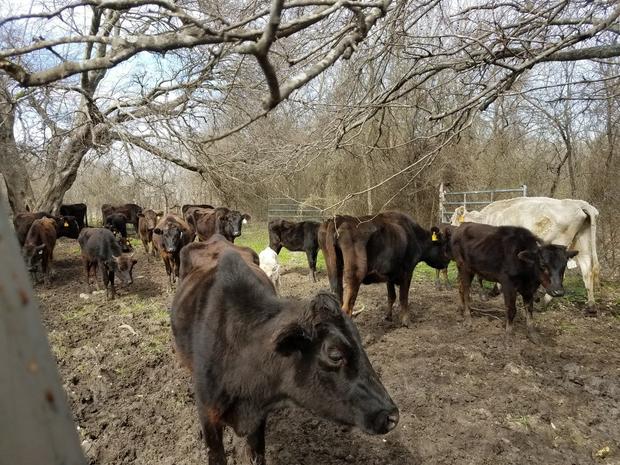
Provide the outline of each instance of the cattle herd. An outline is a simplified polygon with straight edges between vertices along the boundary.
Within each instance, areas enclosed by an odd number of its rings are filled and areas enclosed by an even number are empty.
[[[99,269],[108,300],[115,298],[115,276],[130,285],[136,258],[127,237],[127,223],[132,224],[145,249],[148,262],[158,255],[164,263],[170,288],[176,288],[170,316],[176,353],[192,374],[198,410],[210,464],[224,465],[223,426],[228,425],[247,440],[246,450],[252,463],[265,464],[265,423],[268,412],[289,401],[337,423],[355,426],[370,434],[386,434],[397,425],[400,413],[369,362],[352,318],[360,284],[387,283],[387,319],[391,320],[399,286],[398,322],[404,326],[412,325],[408,297],[414,268],[421,261],[444,273],[450,261],[456,262],[459,278],[460,308],[465,326],[470,324],[470,287],[474,277],[496,283],[504,297],[506,309],[506,342],[510,344],[518,293],[523,298],[528,339],[540,342],[531,320],[537,290],[542,289],[548,298],[562,296],[565,268],[579,265],[588,293],[588,310],[594,309],[593,289],[599,274],[595,240],[598,211],[586,202],[535,197],[498,201],[475,213],[461,207],[454,212],[451,224],[441,224],[425,229],[404,212],[390,211],[368,216],[337,215],[323,222],[274,220],[268,223],[269,246],[258,255],[254,250],[233,244],[250,216],[229,208],[206,205],[183,205],[181,215],[145,210],[136,204],[102,205],[102,228],[88,227],[86,204],[62,205],[58,216],[45,213],[18,213],[13,221],[27,267],[36,283],[40,273],[49,285],[57,236],[78,239],[88,286]],[[280,297],[278,254],[282,248],[306,252],[311,278],[315,282],[318,249],[324,256],[331,293],[323,292],[303,301]]]

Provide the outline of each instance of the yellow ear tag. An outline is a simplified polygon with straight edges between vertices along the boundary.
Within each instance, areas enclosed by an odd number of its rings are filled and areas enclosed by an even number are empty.
[[[464,215],[459,215],[458,217],[458,221],[461,223],[464,222]]]
[[[69,223],[65,221],[64,223],[64,227],[69,227]]]
[[[435,232],[433,232],[432,235],[431,240],[434,242],[438,241],[438,238]]]

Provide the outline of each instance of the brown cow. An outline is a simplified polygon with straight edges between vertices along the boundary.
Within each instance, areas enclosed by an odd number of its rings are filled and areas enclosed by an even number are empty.
[[[50,218],[55,220],[57,237],[66,237],[76,239],[78,237],[80,230],[77,220],[72,216],[56,216],[43,212],[39,212],[33,213],[28,212],[16,214],[13,220],[14,227],[20,246],[23,246],[29,230],[32,224],[36,219],[45,218]]]
[[[465,222],[451,233],[451,249],[459,271],[461,307],[467,326],[471,321],[469,298],[470,285],[475,274],[486,280],[500,283],[507,308],[506,335],[511,336],[513,322],[516,312],[516,301],[517,293],[521,294],[527,310],[525,314],[528,337],[535,342],[539,339],[531,322],[533,307],[534,295],[541,283],[550,295],[556,297],[564,295],[562,282],[567,261],[578,253],[560,245],[544,244],[542,240],[525,228],[512,226],[502,226],[498,227],[482,224]]]
[[[57,225],[55,219],[46,217],[34,220],[27,234],[22,250],[24,258],[26,262],[27,268],[31,273],[34,283],[38,283],[37,274],[38,270],[43,273],[45,284],[50,284],[51,265],[53,258],[53,253],[57,237]]]
[[[387,319],[391,321],[393,305],[396,299],[395,285],[399,286],[400,319],[403,326],[408,326],[410,322],[408,307],[408,294],[413,272],[418,262],[423,261],[434,268],[443,269],[448,265],[449,261],[446,250],[448,242],[435,226],[429,231],[419,226],[405,213],[390,211],[371,216],[358,217],[346,216],[338,216],[323,223],[319,235],[319,242],[325,258],[331,290],[338,295],[346,313],[352,315],[354,305],[361,284],[386,282],[388,296]],[[343,281],[346,286],[343,290]]]
[[[194,241],[195,235],[187,223],[180,217],[171,213],[167,213],[159,222],[153,232],[153,246],[158,252],[164,262],[169,281],[170,288],[174,285],[179,274],[180,258],[181,249],[188,244]]]
[[[153,235],[153,231],[157,225],[158,218],[163,216],[163,212],[156,212],[152,209],[148,209],[138,214],[139,220],[138,234],[144,246],[147,257],[149,254],[149,244],[150,246],[150,252],[154,257],[158,256],[152,242]]]
[[[186,220],[195,232],[199,240],[204,241],[208,239],[215,234],[221,234],[228,240],[233,243],[235,239],[241,235],[242,225],[247,222],[252,218],[247,214],[243,214],[236,210],[231,210],[225,207],[220,207],[213,209],[190,208],[186,216]]]
[[[265,431],[267,416],[273,410],[292,403],[339,423],[358,427],[370,434],[384,434],[394,429],[399,420],[398,410],[373,369],[363,348],[360,337],[351,319],[342,312],[335,296],[321,292],[309,301],[278,298],[272,284],[256,263],[256,254],[229,242],[223,236],[215,235],[209,241],[186,245],[181,254],[182,277],[172,304],[171,323],[177,353],[181,361],[192,373],[195,397],[210,465],[223,465],[227,463],[223,442],[223,427],[231,426],[237,435],[247,439],[247,463],[265,465]]]

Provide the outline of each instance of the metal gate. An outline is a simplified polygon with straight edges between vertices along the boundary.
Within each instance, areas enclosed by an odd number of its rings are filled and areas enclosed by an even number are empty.
[[[472,191],[452,192],[446,191],[442,182],[439,192],[439,218],[440,222],[450,222],[451,217],[458,206],[464,206],[469,210],[479,210],[484,207],[497,200],[502,200],[516,197],[519,192],[519,196],[527,197],[527,187],[525,184],[518,188],[506,189],[495,189]]]
[[[307,221],[311,220],[318,221],[322,221],[323,217],[323,213],[321,209],[315,206],[309,205],[303,202],[299,202],[290,198],[269,198],[268,205],[268,220],[279,218],[297,221]]]

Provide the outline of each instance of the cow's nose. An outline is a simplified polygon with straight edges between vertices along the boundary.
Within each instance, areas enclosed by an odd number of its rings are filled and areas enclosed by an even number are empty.
[[[562,288],[558,289],[554,289],[551,293],[552,296],[557,297],[562,297],[565,293],[564,289]]]
[[[376,416],[375,423],[375,429],[376,433],[380,434],[384,434],[394,429],[398,423],[399,419],[399,412],[397,408],[393,408],[395,409],[382,411]]]
[[[237,237],[241,235],[241,233],[236,231],[236,232],[233,233],[234,237]]]

